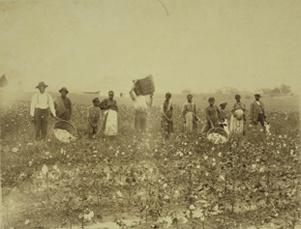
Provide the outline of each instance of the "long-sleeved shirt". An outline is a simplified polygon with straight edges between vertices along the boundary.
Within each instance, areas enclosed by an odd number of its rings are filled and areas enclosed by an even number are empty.
[[[32,97],[30,109],[30,114],[33,118],[35,111],[36,108],[43,109],[47,109],[49,108],[53,116],[56,116],[55,108],[53,100],[51,96],[46,92],[42,94],[39,92],[35,94]]]

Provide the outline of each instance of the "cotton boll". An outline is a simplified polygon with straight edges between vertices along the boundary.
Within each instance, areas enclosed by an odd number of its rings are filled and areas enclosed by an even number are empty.
[[[195,210],[196,209],[194,205],[192,203],[189,207],[190,210]]]
[[[60,141],[64,143],[69,143],[75,140],[76,139],[75,136],[74,136],[66,130],[60,129],[55,129],[54,132],[55,137]]]
[[[16,147],[13,147],[11,151],[14,153],[16,153],[20,150]]]
[[[48,173],[48,169],[47,165],[44,164],[42,168],[42,174],[45,175]]]
[[[29,225],[30,224],[30,220],[28,219],[26,219],[24,223],[25,225]]]

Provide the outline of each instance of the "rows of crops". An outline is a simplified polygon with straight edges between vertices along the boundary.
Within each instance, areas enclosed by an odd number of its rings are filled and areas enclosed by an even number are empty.
[[[50,138],[48,142],[37,143],[33,142],[32,127],[27,117],[28,109],[27,104],[17,103],[6,109],[2,116],[3,139],[1,143],[1,152],[2,186],[7,212],[4,228],[33,228],[40,226],[47,228],[71,227],[77,224],[84,228],[108,218],[121,228],[129,228],[127,218],[135,219],[132,228],[244,228],[263,225],[273,228],[294,228],[300,216],[298,201],[298,195],[300,173],[299,148],[299,112],[274,112],[268,114],[271,125],[272,135],[267,137],[259,128],[250,127],[245,138],[232,141],[222,145],[211,145],[203,135],[186,136],[181,130],[180,107],[175,108],[175,121],[176,131],[170,141],[164,142],[161,136],[159,108],[153,107],[149,118],[150,130],[143,136],[137,135],[133,128],[133,111],[125,106],[120,106],[120,135],[113,139],[102,138],[95,140],[88,140],[85,135],[87,106],[76,104],[73,121],[80,131],[81,139],[69,145],[63,145]],[[18,208],[11,208],[10,199],[17,191],[23,195],[18,198]]]

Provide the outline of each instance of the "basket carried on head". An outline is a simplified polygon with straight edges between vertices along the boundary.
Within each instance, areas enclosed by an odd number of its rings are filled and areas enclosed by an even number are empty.
[[[53,126],[53,134],[56,139],[61,142],[65,143],[69,143],[76,140],[78,136],[78,134],[77,130],[70,122],[63,120],[58,120]]]
[[[136,94],[137,95],[141,95],[145,96],[146,95],[150,95],[154,93],[155,89],[155,87],[153,77],[154,76],[150,75],[142,79],[140,79],[135,81],[135,86],[134,90]]]
[[[215,144],[219,144],[224,143],[228,141],[229,137],[228,133],[221,127],[215,127],[217,128],[210,129],[207,133],[207,139]]]

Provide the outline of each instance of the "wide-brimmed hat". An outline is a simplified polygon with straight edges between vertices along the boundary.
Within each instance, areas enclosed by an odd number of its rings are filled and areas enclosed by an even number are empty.
[[[68,89],[66,87],[62,87],[59,91],[61,93],[62,91],[66,91],[64,92],[69,93]]]
[[[47,83],[46,85],[44,81],[42,81],[40,82],[39,83],[36,87],[37,88],[41,88],[42,87],[47,88],[48,87]]]
[[[257,93],[255,93],[254,96],[257,97],[261,97],[261,94]]]

